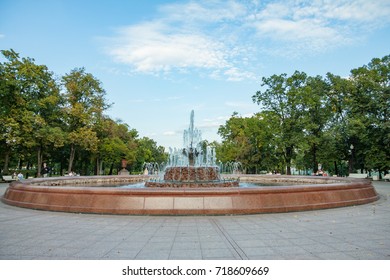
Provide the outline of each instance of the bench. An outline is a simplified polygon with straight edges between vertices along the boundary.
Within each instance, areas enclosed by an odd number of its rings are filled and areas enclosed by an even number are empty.
[[[3,180],[3,181],[8,182],[14,181],[17,180],[10,175],[4,175],[2,176]]]
[[[348,177],[357,178],[363,178],[363,179],[367,178],[368,174],[356,173],[350,173]]]

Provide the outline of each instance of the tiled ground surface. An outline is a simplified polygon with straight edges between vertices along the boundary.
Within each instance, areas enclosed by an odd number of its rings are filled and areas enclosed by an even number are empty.
[[[116,259],[156,259],[160,260],[175,259],[231,259],[278,259],[329,259],[333,260],[348,259],[359,259],[368,260],[373,259],[390,260],[390,182],[375,182],[374,184],[381,197],[379,201],[365,205],[316,211],[234,216],[127,216],[78,214],[41,211],[19,208],[0,203],[0,259],[39,259],[43,260],[52,259]],[[7,184],[0,184],[0,195],[4,194]]]

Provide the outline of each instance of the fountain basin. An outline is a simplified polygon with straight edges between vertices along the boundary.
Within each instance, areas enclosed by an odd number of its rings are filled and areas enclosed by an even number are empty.
[[[133,188],[86,187],[82,184],[93,183],[97,184],[109,182],[139,182],[151,178],[147,176],[104,176],[82,177],[66,177],[35,179],[11,183],[2,198],[3,202],[11,205],[28,208],[44,210],[85,213],[148,215],[204,215],[247,214],[281,212],[312,210],[357,205],[377,201],[379,197],[370,181],[365,179],[322,177],[281,176],[241,175],[240,182],[283,182],[285,186],[242,188],[238,187],[226,188]]]

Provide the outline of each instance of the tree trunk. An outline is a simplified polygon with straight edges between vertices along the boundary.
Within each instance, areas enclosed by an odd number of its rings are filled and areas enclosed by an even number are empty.
[[[9,172],[9,164],[10,152],[9,147],[8,147],[5,152],[4,164],[3,169],[3,174],[8,174]]]
[[[68,170],[68,174],[72,172],[73,163],[75,156],[75,148],[74,144],[71,144],[71,147],[69,161]]]
[[[286,162],[286,175],[291,175],[291,164],[293,149],[292,145],[291,147],[286,147],[286,152],[285,156]]]
[[[37,152],[37,177],[41,177],[41,172],[43,157],[42,152],[42,148],[43,147],[39,146]]]
[[[114,164],[115,163],[111,163],[109,174],[110,175],[112,175]]]
[[[287,163],[286,174],[287,175],[291,175],[291,164],[289,163]]]
[[[99,164],[99,157],[97,157],[96,160],[94,170],[94,174],[98,176],[100,175]]]
[[[63,160],[61,158],[60,165],[60,175],[63,176],[63,172],[64,166]]]
[[[338,162],[334,161],[335,173],[337,176],[341,176],[340,175],[338,171],[337,163]]]
[[[354,171],[354,158],[353,149],[351,149],[349,162],[349,166],[348,168],[349,174],[353,173]]]
[[[316,173],[318,169],[318,163],[316,157],[317,150],[317,146],[314,144],[312,147],[312,157],[313,157],[312,161],[313,159],[312,163],[313,173]]]
[[[88,164],[87,160],[84,160],[82,163],[82,175],[86,176],[89,175],[88,168]]]
[[[99,158],[101,157],[97,156],[96,160],[95,175],[99,175],[98,176],[103,174],[102,169],[103,161]]]

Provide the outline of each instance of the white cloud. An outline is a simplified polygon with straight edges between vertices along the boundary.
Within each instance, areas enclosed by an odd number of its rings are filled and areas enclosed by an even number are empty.
[[[235,20],[245,15],[247,11],[244,5],[236,1],[200,1],[196,2],[192,2],[176,4],[168,4],[164,6],[160,7],[160,11],[164,13],[171,21],[190,22],[203,22],[201,23],[210,22],[218,22],[222,21]]]
[[[330,1],[323,5],[323,14],[326,18],[364,23],[368,23],[383,24],[390,21],[390,2],[387,0],[377,0],[373,1],[359,0],[349,1]]]
[[[201,123],[196,127],[198,127],[204,130],[207,129],[217,129],[227,121],[230,117],[231,116],[218,116],[214,118],[211,118],[203,119]]]
[[[224,124],[224,122],[216,121],[212,122],[207,122],[203,123],[198,126],[199,129],[203,129],[201,130],[203,131],[211,129],[216,129],[220,127],[220,125]]]
[[[243,70],[236,67],[232,67],[227,69],[224,72],[224,76],[228,77],[227,80],[232,81],[239,81],[249,79],[255,80],[256,76],[254,73]]]
[[[159,23],[145,23],[121,29],[116,45],[109,52],[117,61],[132,65],[137,72],[168,72],[174,70],[190,68],[214,69],[228,67],[228,63],[225,57],[225,50],[222,44],[203,34],[188,33],[182,32],[172,32],[169,26]]]
[[[293,49],[301,51],[317,52],[351,43],[358,37],[364,36],[366,30],[379,25],[390,23],[390,1],[386,0],[373,1],[359,0],[340,0],[338,1],[278,1],[267,4],[264,8],[253,17],[250,23],[256,30],[259,36],[271,39],[275,42],[280,42],[283,44],[278,48],[284,48],[289,50]]]
[[[143,22],[129,26],[120,28],[115,36],[107,40],[108,44],[107,51],[117,62],[130,65],[133,72],[140,73],[157,74],[161,73],[166,74],[176,71],[180,73],[189,73],[193,71],[201,73],[212,78],[239,81],[245,79],[253,79],[254,75],[249,69],[243,70],[237,61],[248,62],[247,51],[236,45],[238,39],[233,34],[230,23],[234,21],[240,21],[247,12],[243,5],[235,1],[201,1],[166,5],[160,7],[160,16],[148,22]]]
[[[270,39],[274,42],[278,42],[278,46],[275,48],[270,50],[269,52],[279,53],[284,52],[286,56],[295,56],[304,54],[322,52],[330,48],[338,47],[348,43],[350,39],[342,35],[340,31],[328,26],[322,24],[322,22],[315,19],[305,19],[295,20],[279,18],[274,19],[269,19],[257,22],[254,25],[257,29],[259,35]]]
[[[334,29],[321,25],[321,23],[316,21],[317,20],[303,19],[298,21],[296,20],[289,20],[278,18],[276,19],[269,19],[256,23],[256,26],[259,32],[274,38],[278,40],[287,41],[312,40],[321,39],[319,40],[328,39],[334,37],[338,37]]]
[[[298,1],[294,0],[286,1],[277,0],[266,2],[260,1],[244,2],[233,0],[228,1],[216,0],[212,1],[201,0],[170,4],[159,6],[157,17],[152,20],[120,28],[115,36],[108,40],[108,52],[117,62],[129,65],[134,73],[168,74],[176,71],[183,74],[198,72],[211,78],[238,81],[255,78],[258,62],[263,55],[294,56],[309,55],[350,44],[363,37],[372,29],[390,22],[390,1],[386,0],[367,1],[363,0],[342,0],[336,1],[320,0],[314,1],[304,0]]]
[[[173,136],[178,134],[174,131],[166,131],[162,133],[164,134],[162,135],[167,136]]]

